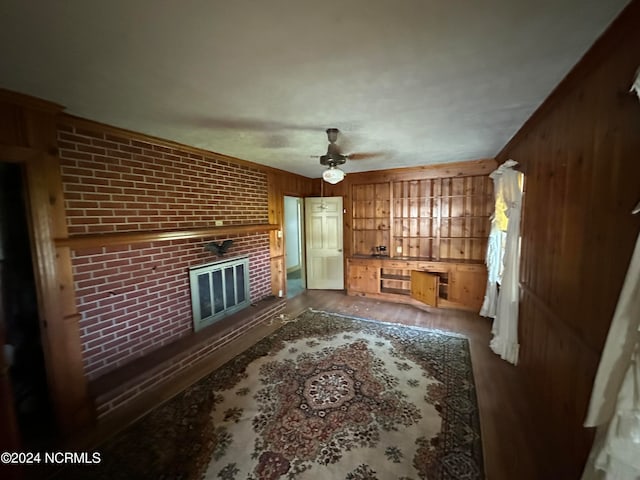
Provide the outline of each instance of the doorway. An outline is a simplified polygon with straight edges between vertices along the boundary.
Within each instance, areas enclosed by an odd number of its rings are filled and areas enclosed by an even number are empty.
[[[306,244],[308,283],[308,289],[344,289],[343,227],[343,197],[306,197],[305,202],[305,222],[307,231]]]
[[[284,196],[285,253],[286,282],[287,292],[287,298],[291,298],[300,294],[306,289],[306,276],[304,250],[304,214],[303,212],[304,204],[302,199],[298,197]]]
[[[0,259],[1,319],[4,338],[1,352],[4,356],[4,363],[8,366],[10,383],[20,436],[23,446],[32,448],[45,445],[56,432],[53,410],[50,399],[40,331],[40,323],[29,230],[25,200],[26,196],[21,164],[0,162]]]

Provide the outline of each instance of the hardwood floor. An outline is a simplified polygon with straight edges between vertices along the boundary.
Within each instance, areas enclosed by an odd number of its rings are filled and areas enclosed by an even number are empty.
[[[486,480],[524,480],[555,479],[544,466],[541,440],[537,438],[535,424],[518,369],[499,358],[489,348],[491,321],[466,311],[426,308],[422,309],[416,307],[360,297],[347,296],[343,291],[307,290],[301,294],[287,300],[285,315],[293,317],[310,307],[320,310],[382,321],[443,330],[463,334],[469,339],[480,414]],[[261,324],[220,350],[196,369],[136,401],[108,421],[99,423],[96,428],[67,445],[66,449],[83,450],[97,447],[102,441],[118,432],[138,418],[198,380],[279,327],[280,322]]]
[[[491,322],[487,319],[465,311],[426,308],[420,309],[412,306],[385,302],[361,297],[346,296],[342,291],[309,290],[287,301],[286,313],[292,317],[309,307],[342,314],[389,322],[444,330],[464,334],[469,339],[480,414],[486,476],[487,480],[534,480],[550,478],[544,465],[541,444],[542,439],[537,438],[534,419],[531,413],[525,388],[520,379],[520,373],[517,368],[502,360],[489,349]]]

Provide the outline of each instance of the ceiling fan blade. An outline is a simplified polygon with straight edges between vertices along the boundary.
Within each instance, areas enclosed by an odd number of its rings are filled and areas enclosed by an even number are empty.
[[[255,118],[227,117],[199,116],[201,117],[184,118],[183,121],[188,122],[192,125],[205,128],[216,129],[249,131],[264,132],[275,132],[284,130],[293,131],[303,131],[314,132],[322,128],[319,126],[301,124]]]
[[[389,154],[387,153],[389,152],[380,151],[378,152],[363,152],[348,154],[347,157],[350,160],[364,160],[381,157]]]

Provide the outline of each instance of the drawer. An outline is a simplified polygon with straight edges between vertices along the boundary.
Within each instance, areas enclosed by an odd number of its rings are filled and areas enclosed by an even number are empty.
[[[416,266],[420,270],[430,271],[434,272],[445,273],[452,269],[452,265],[448,264],[441,263],[425,262],[421,262]]]
[[[456,266],[456,270],[462,272],[474,272],[479,273],[486,272],[486,266],[482,264],[471,264],[469,265],[459,264]]]
[[[376,259],[361,259],[357,258],[359,259],[348,259],[348,265],[358,266],[379,267],[380,267],[380,260]]]
[[[382,268],[387,268],[408,269],[413,269],[417,268],[417,262],[413,261],[382,261]]]

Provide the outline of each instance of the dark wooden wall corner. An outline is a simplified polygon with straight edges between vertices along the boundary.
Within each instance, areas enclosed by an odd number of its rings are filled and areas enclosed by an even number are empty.
[[[65,436],[80,431],[94,421],[93,403],[89,395],[82,362],[82,357],[70,259],[68,249],[57,248],[53,239],[67,236],[59,160],[57,156],[57,118],[63,109],[58,105],[0,89],[0,161],[21,164],[27,193],[27,215],[30,229],[41,331],[41,335],[50,394],[60,432]]]

